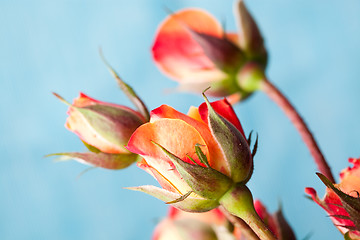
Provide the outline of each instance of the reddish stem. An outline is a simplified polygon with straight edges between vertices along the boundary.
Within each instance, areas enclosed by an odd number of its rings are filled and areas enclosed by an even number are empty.
[[[311,153],[320,172],[325,175],[328,179],[334,183],[334,178],[331,172],[331,170],[324,157],[315,139],[306,124],[302,118],[291,103],[287,99],[274,85],[267,80],[264,80],[262,86],[262,90],[282,109],[298,131]]]

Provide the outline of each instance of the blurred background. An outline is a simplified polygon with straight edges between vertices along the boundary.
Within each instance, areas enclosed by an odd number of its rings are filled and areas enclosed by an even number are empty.
[[[158,25],[167,15],[165,7],[176,10],[186,7],[198,7],[208,10],[226,25],[227,30],[236,30],[232,12],[233,1],[160,0],[115,0],[54,0],[12,1],[0,0],[0,144],[1,156],[0,179],[0,239],[87,239],[150,239],[154,226],[167,213],[167,206],[162,202],[145,194],[122,189],[123,187],[150,184],[158,185],[150,176],[135,166],[119,171],[96,169],[76,178],[87,167],[76,162],[55,163],[49,158],[42,158],[45,154],[67,151],[84,151],[85,147],[77,137],[64,128],[67,107],[56,99],[50,92],[55,91],[71,101],[81,91],[99,100],[130,105],[108,72],[97,51],[100,45],[106,57],[123,78],[131,84],[152,110],[162,104],[168,104],[185,113],[191,105],[198,105],[203,101],[200,96],[183,93],[166,94],[167,90],[174,88],[176,84],[161,74],[152,61],[150,51],[154,35]],[[339,172],[348,165],[347,157],[359,157],[360,81],[360,2],[356,0],[318,0],[247,0],[246,4],[256,19],[263,33],[270,56],[268,76],[290,99],[306,120],[337,177]],[[305,197],[304,188],[310,186],[316,188],[322,197],[325,188],[315,174],[316,168],[310,155],[298,134],[279,108],[260,91],[236,107],[236,111],[247,133],[252,129],[259,134],[259,147],[255,162],[255,172],[249,184],[255,197],[262,200],[270,212],[275,211],[281,202],[286,217],[301,240],[310,233],[312,239],[342,239],[325,212]]]

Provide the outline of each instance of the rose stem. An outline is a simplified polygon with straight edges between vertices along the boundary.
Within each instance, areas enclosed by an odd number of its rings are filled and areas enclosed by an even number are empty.
[[[298,131],[311,153],[320,172],[325,175],[328,179],[334,183],[334,178],[331,172],[331,170],[324,157],[315,139],[302,118],[291,103],[287,99],[275,86],[266,79],[262,83],[262,90],[281,108],[293,124]]]
[[[222,207],[220,207],[220,209],[226,217],[233,225],[239,229],[244,237],[249,240],[261,240],[254,232],[242,219],[231,214],[224,208]]]

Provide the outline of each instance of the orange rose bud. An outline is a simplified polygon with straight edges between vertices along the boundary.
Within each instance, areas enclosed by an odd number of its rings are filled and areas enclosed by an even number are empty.
[[[209,104],[213,107],[201,106],[197,109],[193,107],[189,112],[189,116],[183,114],[168,106],[164,105],[152,111],[150,122],[139,127],[130,138],[127,149],[134,153],[141,155],[145,159],[137,165],[157,179],[163,189],[152,186],[144,186],[131,189],[145,192],[186,211],[195,212],[207,211],[219,205],[218,201],[231,187],[235,182],[244,181],[249,178],[252,166],[251,159],[251,153],[245,152],[249,149],[243,135],[243,129],[230,104],[225,99]],[[208,118],[213,110],[226,126],[226,132],[232,141],[233,147],[225,150],[225,142],[220,140],[222,128],[213,129],[212,117]],[[235,151],[234,148],[241,148]],[[235,152],[238,156],[234,157]]]
[[[128,151],[125,147],[135,129],[145,122],[145,118],[139,113],[127,107],[120,105],[98,101],[81,93],[79,97],[75,99],[73,104],[68,103],[61,97],[54,93],[54,95],[69,106],[68,114],[69,116],[65,125],[68,129],[76,134],[84,143],[90,152],[84,153],[72,152],[50,154],[61,156],[66,159],[74,159],[82,163],[88,164],[93,166],[111,169],[121,169],[128,166],[137,160],[137,155]]]
[[[80,92],[80,96],[74,100],[73,105],[69,107],[68,114],[69,116],[65,125],[68,129],[78,135],[81,140],[105,153],[119,154],[120,153],[129,153],[124,147],[127,143],[135,129],[145,122],[144,117],[139,113],[127,107],[120,105],[102,102],[89,97]]]
[[[260,32],[254,20],[241,0],[235,7],[236,16],[238,16],[239,34],[233,33],[225,33],[218,21],[211,15],[205,11],[198,9],[187,9],[173,13],[161,23],[157,31],[152,49],[153,58],[160,69],[167,75],[179,83],[179,89],[182,90],[196,92],[200,92],[209,87],[212,87],[207,93],[212,96],[221,97],[235,95],[240,100],[244,99],[257,89],[244,89],[240,83],[241,71],[245,64],[253,62],[259,65],[261,69],[265,70],[267,59],[267,55]]]
[[[211,15],[205,11],[198,9],[186,9],[172,14],[160,25],[156,34],[152,50],[153,57],[159,68],[167,75],[180,83],[180,90],[196,92],[202,92],[206,87],[212,86],[208,93],[213,96],[226,96],[234,93],[238,91],[235,78],[236,73],[246,61],[243,51],[237,45],[237,40],[233,41],[236,37],[225,34],[219,22]]]
[[[327,186],[326,193],[323,199],[320,199],[317,195],[316,191],[312,188],[306,188],[305,192],[311,196],[313,200],[323,208],[329,215],[335,226],[339,229],[341,233],[348,237],[344,239],[360,239],[360,200],[359,196],[360,190],[360,159],[350,158],[349,162],[355,166],[344,169],[340,174],[340,184],[332,184],[326,177],[319,173],[317,174],[326,186]]]

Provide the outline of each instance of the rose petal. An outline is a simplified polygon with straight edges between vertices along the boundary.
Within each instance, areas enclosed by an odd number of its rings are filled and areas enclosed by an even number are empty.
[[[81,139],[88,144],[97,148],[103,152],[108,153],[116,154],[121,153],[128,153],[128,151],[123,147],[110,142],[102,137],[97,133],[93,127],[92,128],[81,113],[73,109],[68,111],[69,115],[66,121],[65,126],[67,129],[73,132]]]
[[[191,106],[189,109],[188,113],[186,114],[190,117],[200,122],[204,123],[203,120],[202,120],[197,107]]]
[[[312,188],[307,188],[306,187],[305,192],[311,196],[313,200],[327,212],[334,224],[342,233],[345,233],[349,230],[347,229],[339,226],[354,226],[354,223],[351,221],[346,219],[334,217],[330,217],[333,216],[340,215],[349,217],[349,215],[342,206],[341,200],[340,199],[332,190],[328,188],[326,189],[326,193],[322,201],[317,195],[317,192]]]
[[[106,139],[97,132],[96,131],[93,126],[91,126],[82,113],[70,106],[67,113],[69,116],[66,121],[65,126],[67,129],[75,133],[81,139],[88,144],[97,148],[105,153],[119,154],[117,153],[129,153],[123,146],[110,141]],[[98,105],[105,106],[110,106],[121,110],[133,116],[140,124],[145,121],[144,117],[139,113],[125,106],[110,103],[99,101],[88,96],[81,92],[79,96],[73,102],[73,106],[80,108]],[[129,129],[124,129],[123,133],[127,132]]]
[[[195,152],[195,145],[198,144],[202,145],[203,152],[208,155],[208,149],[204,140],[196,129],[182,120],[176,119],[158,119],[156,121],[142,125],[136,130],[130,139],[128,144],[127,149],[144,157],[149,165],[155,169],[175,187],[176,187],[180,194],[184,194],[192,190],[179,175],[172,163],[160,148],[152,142],[159,144],[170,152],[186,162],[192,163],[187,156],[189,156],[200,164],[200,162]]]
[[[136,115],[145,122],[146,122],[143,115],[142,115],[138,112],[128,107],[121,105],[111,103],[100,101],[90,97],[85,94],[81,92],[80,91],[79,97],[78,97],[73,101],[73,105],[77,107],[84,107],[92,105],[97,104],[105,105],[115,107],[129,111]],[[69,108],[69,111],[73,110],[71,109],[73,108]]]
[[[144,170],[155,178],[163,188],[169,191],[179,193],[181,192],[167,179],[154,168],[149,165],[148,164],[145,159],[141,159],[143,160],[137,164],[137,166]],[[176,172],[173,173],[178,175],[178,178],[181,178],[180,175]],[[174,168],[174,166],[170,166],[173,168]]]
[[[208,77],[219,75],[215,73],[222,71],[217,70],[214,65],[206,55],[200,46],[191,36],[187,28],[190,28],[198,32],[220,37],[222,36],[223,32],[221,27],[214,17],[204,11],[195,9],[187,9],[170,15],[160,26],[157,32],[152,50],[154,59],[160,68],[171,77],[175,78],[175,80],[182,81],[192,78],[192,73],[206,72],[210,72],[213,74],[208,74]]]
[[[223,154],[216,141],[212,135],[207,125],[202,121],[200,122],[193,118],[182,113],[177,111],[171,107],[166,105],[163,105],[156,109],[151,112],[151,122],[156,121],[161,118],[180,119],[184,121],[195,128],[200,134],[205,141],[208,148],[209,154],[206,154],[207,158],[211,167],[229,176],[230,172],[228,168]]]

